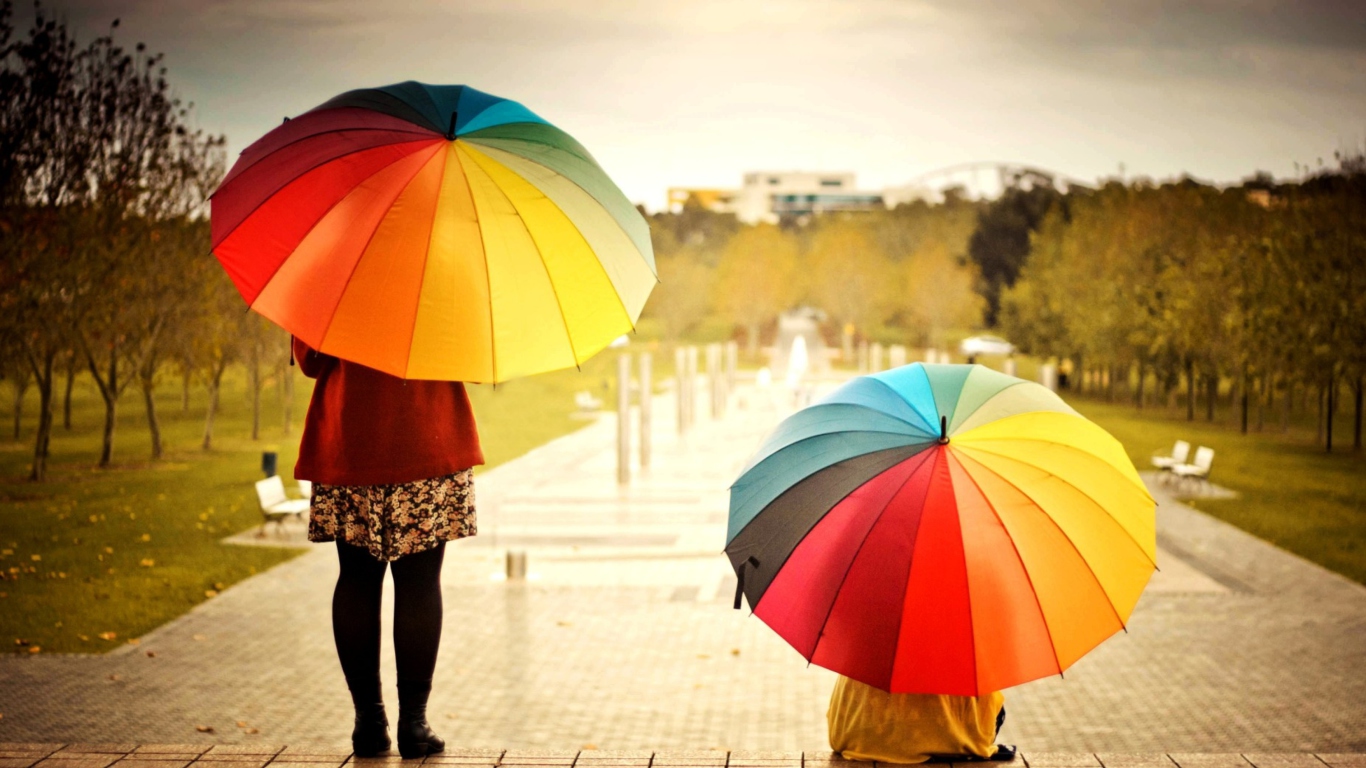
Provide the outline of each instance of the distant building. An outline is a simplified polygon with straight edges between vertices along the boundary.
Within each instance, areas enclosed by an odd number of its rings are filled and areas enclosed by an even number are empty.
[[[840,211],[880,210],[885,208],[881,193],[858,192],[855,188],[855,174],[847,172],[822,173],[808,172],[751,172],[744,175],[742,188],[735,194],[733,208],[738,220],[750,224],[762,222],[777,223],[786,219],[800,220],[820,213]]]
[[[674,187],[668,189],[668,211],[675,213],[681,212],[690,201],[707,210],[719,213],[735,213],[733,205],[736,190],[709,188],[684,188]]]
[[[710,211],[735,214],[745,224],[776,223],[786,220],[802,221],[821,212],[879,210],[886,208],[882,193],[856,191],[855,174],[846,172],[821,173],[813,172],[751,172],[745,174],[741,189],[693,188],[676,187],[668,189],[668,209],[673,212],[681,212],[690,202]]]

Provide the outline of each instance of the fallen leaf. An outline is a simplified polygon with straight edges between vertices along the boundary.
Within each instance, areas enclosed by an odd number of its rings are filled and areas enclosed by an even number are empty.
[[[209,589],[211,590],[205,590],[204,594],[206,598],[212,598],[217,596],[218,592],[215,590]]]
[[[89,637],[88,635],[80,634],[76,635],[80,640],[84,642],[88,642],[90,638]]]
[[[106,546],[103,551],[107,554],[113,554],[114,552],[113,548],[112,547]]]
[[[35,645],[28,647],[28,652],[31,654],[36,654],[40,652],[42,647]]]
[[[215,582],[213,586],[215,591],[221,591],[225,589],[225,585],[221,582]]]
[[[709,654],[697,654],[697,658],[702,659],[708,659],[710,658]]]
[[[216,733],[214,727],[209,725],[196,725],[196,731],[203,733],[210,733],[208,734]]]
[[[154,560],[150,558],[145,558],[140,561],[140,566],[149,568],[154,566],[155,564]]]
[[[117,681],[121,680],[121,675],[117,674],[109,674],[108,679],[112,681]]]
[[[449,719],[453,719],[451,720],[457,719],[458,716],[454,713],[449,713],[445,716]]]
[[[565,621],[561,620],[556,622],[557,626],[559,626],[566,627],[571,625],[570,621]]]
[[[236,722],[236,726],[240,728],[244,728],[248,727],[248,722],[240,720]]]
[[[599,748],[595,744],[586,744],[582,745],[581,750],[596,750]]]
[[[157,653],[153,651],[149,650],[150,651],[146,651],[146,656],[150,658],[155,658],[157,655]]]
[[[141,535],[140,540],[143,542],[150,542],[151,538],[150,534],[145,533]]]
[[[26,646],[30,643],[28,640],[21,638],[15,638],[15,646]]]
[[[738,648],[735,648],[731,649],[730,654],[734,656],[738,656],[741,654],[741,650]]]
[[[202,641],[207,639],[207,636],[203,634],[194,634],[192,637],[193,640],[198,641]]]
[[[111,641],[117,639],[117,633],[110,631],[99,633],[98,636],[102,639]]]
[[[37,554],[34,554],[30,556],[32,561],[37,562],[42,560],[41,555]]]
[[[140,638],[131,638],[127,640],[127,643],[131,645],[135,645],[135,646],[140,644]]]
[[[250,727],[243,730],[243,733],[248,734],[259,734],[260,732],[258,728]]]

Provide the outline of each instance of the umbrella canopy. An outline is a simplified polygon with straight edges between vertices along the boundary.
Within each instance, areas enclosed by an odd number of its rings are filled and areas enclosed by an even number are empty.
[[[467,87],[407,83],[347,92],[271,131],[244,151],[212,199],[212,249],[250,307],[321,351],[405,378],[488,382],[578,365],[632,328],[657,279],[647,223],[578,141],[519,104]]]
[[[819,403],[793,414],[771,434],[732,486],[727,551],[753,612],[813,663],[893,693],[980,695],[1063,671],[1092,648],[1124,626],[1155,567],[1155,506],[1120,444],[1045,388],[980,366],[915,364],[849,381]]]

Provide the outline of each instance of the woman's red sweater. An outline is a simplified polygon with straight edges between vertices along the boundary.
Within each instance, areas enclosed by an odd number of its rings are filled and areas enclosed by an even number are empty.
[[[296,478],[332,485],[387,485],[443,476],[485,463],[467,393],[460,382],[406,380],[322,353],[294,338],[293,351],[302,373],[316,380],[294,473]]]

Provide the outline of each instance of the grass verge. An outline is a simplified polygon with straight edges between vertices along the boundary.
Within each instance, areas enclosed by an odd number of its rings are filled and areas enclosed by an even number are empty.
[[[253,483],[260,478],[261,451],[278,451],[280,472],[289,488],[312,382],[296,373],[292,435],[283,432],[283,391],[273,382],[263,392],[261,439],[250,440],[251,409],[243,371],[235,370],[225,383],[212,452],[200,451],[206,396],[193,390],[188,409],[182,409],[179,382],[168,380],[158,398],[166,456],[149,462],[150,442],[140,395],[130,389],[121,402],[113,467],[96,469],[104,409],[88,376],[75,379],[71,431],[62,429],[59,402],[47,483],[26,482],[36,419],[36,392],[27,393],[21,438],[0,440],[0,619],[0,639],[11,652],[103,652],[135,639],[242,579],[297,556],[301,550],[224,545],[220,539],[261,524]],[[611,408],[616,355],[603,353],[583,367],[470,390],[488,466],[502,463],[587,423],[573,417],[575,391],[590,390]]]
[[[1246,434],[1219,422],[1185,421],[1184,414],[1160,408],[1138,411],[1131,406],[1101,403],[1083,399],[1071,401],[1074,407],[1122,441],[1138,469],[1150,468],[1149,458],[1155,453],[1168,452],[1177,438],[1216,450],[1211,481],[1240,493],[1239,499],[1193,500],[1186,503],[1288,550],[1361,583],[1366,583],[1366,456],[1346,450],[1329,454],[1313,444],[1313,429],[1298,425],[1285,434],[1279,430]],[[1349,424],[1345,418],[1337,426],[1350,443]]]

